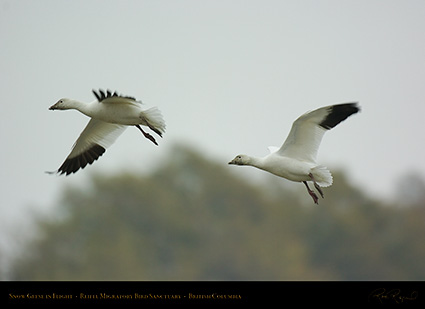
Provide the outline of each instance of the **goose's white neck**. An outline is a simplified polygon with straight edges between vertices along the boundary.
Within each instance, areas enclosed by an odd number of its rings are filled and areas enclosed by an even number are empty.
[[[258,168],[263,169],[264,165],[264,158],[257,157],[251,156],[249,156],[247,161],[246,164],[247,165],[253,166]]]
[[[92,117],[92,107],[93,109],[92,103],[88,103],[82,102],[75,100],[69,100],[69,105],[71,109],[73,109],[77,110],[86,115],[90,117]]]

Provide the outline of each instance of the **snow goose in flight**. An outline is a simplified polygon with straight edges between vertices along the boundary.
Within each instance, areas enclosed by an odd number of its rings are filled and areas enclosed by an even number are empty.
[[[75,109],[92,118],[91,119],[75,143],[70,153],[66,159],[56,172],[62,174],[68,175],[84,168],[87,164],[91,164],[105,153],[106,148],[110,146],[128,126],[135,126],[142,132],[145,137],[157,145],[157,143],[153,136],[142,129],[140,125],[146,126],[161,137],[165,130],[165,124],[160,111],[155,107],[148,109],[144,109],[141,102],[132,97],[119,95],[117,92],[99,90],[98,92],[92,90],[97,100],[90,103],[85,103],[65,98],[61,99],[55,104],[48,109],[51,110],[60,110]]]
[[[320,143],[325,132],[333,128],[353,114],[359,112],[360,108],[357,103],[347,103],[335,105],[326,106],[304,114],[294,121],[290,132],[286,140],[280,148],[274,147],[269,147],[270,154],[261,158],[244,155],[238,155],[228,164],[243,165],[250,165],[295,182],[303,182],[306,187],[308,192],[313,199],[314,203],[318,204],[318,198],[314,191],[309,188],[307,181],[311,181],[323,199],[324,195],[321,187],[327,187],[332,185],[333,179],[329,170],[325,167],[316,163],[317,154]]]

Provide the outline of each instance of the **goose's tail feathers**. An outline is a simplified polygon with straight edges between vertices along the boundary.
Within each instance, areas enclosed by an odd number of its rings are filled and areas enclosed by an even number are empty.
[[[165,131],[166,126],[161,112],[157,107],[153,107],[149,109],[148,109],[143,112],[145,120],[146,120],[148,127],[160,136],[162,137],[162,135]]]
[[[323,187],[327,187],[332,185],[333,181],[333,178],[331,172],[324,166],[321,165],[314,167],[311,171],[315,179],[319,186]]]

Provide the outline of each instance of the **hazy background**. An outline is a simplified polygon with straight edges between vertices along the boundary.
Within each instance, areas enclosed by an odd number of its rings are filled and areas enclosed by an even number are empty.
[[[180,143],[190,145],[201,154],[246,179],[253,179],[264,186],[263,174],[253,169],[224,166],[235,154],[244,153],[260,156],[267,154],[267,146],[281,144],[289,131],[292,121],[302,113],[321,106],[348,101],[359,101],[363,111],[324,136],[318,160],[332,170],[343,169],[349,182],[371,198],[390,203],[398,199],[402,180],[410,177],[412,186],[425,176],[424,116],[425,112],[425,1],[17,1],[0,0],[0,97],[3,110],[0,133],[3,145],[0,157],[2,167],[0,193],[0,267],[7,270],[12,256],[21,254],[25,231],[32,234],[38,222],[33,217],[53,217],[65,189],[71,186],[90,187],[92,174],[112,175],[124,172],[142,175],[173,161],[173,145]],[[75,111],[59,112],[48,111],[48,107],[64,96],[87,102],[93,100],[92,88],[107,88],[141,99],[149,106],[159,106],[167,123],[167,131],[158,148],[141,136],[137,129],[128,129],[98,162],[74,175],[67,177],[50,176],[44,173],[58,168],[68,154],[72,145],[89,119]],[[287,182],[289,189],[298,190],[298,185]],[[311,198],[303,192],[304,201]],[[286,181],[274,178],[277,183]]]

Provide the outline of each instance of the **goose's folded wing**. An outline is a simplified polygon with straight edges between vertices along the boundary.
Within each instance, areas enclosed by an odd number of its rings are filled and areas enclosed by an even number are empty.
[[[305,161],[314,162],[316,161],[317,153],[323,136],[326,131],[331,129],[346,119],[351,115],[358,112],[360,109],[356,103],[345,103],[336,105],[328,106],[306,113],[299,117],[293,124],[290,132],[286,140],[277,153],[283,156],[294,158]]]
[[[91,164],[101,156],[110,145],[112,145],[119,136],[125,130],[127,126],[109,123],[94,119],[91,119],[75,143],[70,154],[59,168],[57,172],[59,173],[68,175],[74,173],[80,169],[84,168],[87,164]]]

